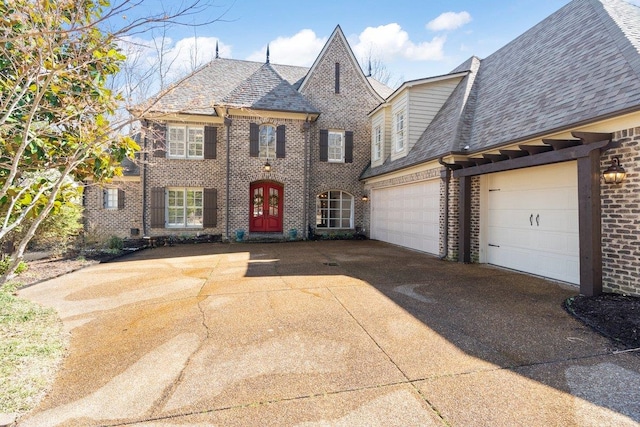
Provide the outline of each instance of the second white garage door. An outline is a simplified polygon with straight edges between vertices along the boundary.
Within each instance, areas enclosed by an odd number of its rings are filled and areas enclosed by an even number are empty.
[[[579,251],[577,169],[576,162],[568,162],[555,165],[543,166],[487,175],[488,197],[486,262],[493,264],[572,283],[579,283]]]
[[[436,180],[422,182],[373,190],[371,198],[371,238],[433,254],[439,254],[440,181]]]

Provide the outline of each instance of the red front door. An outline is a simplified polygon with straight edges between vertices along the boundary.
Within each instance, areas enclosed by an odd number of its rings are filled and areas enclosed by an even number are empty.
[[[251,185],[250,193],[251,195],[250,204],[250,223],[249,232],[282,232],[282,215],[283,187],[277,184],[270,182],[259,182]]]

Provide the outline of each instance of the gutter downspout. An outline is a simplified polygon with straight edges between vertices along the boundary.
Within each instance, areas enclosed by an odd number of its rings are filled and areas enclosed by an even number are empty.
[[[147,204],[147,173],[148,151],[148,139],[147,135],[148,131],[148,120],[142,120],[142,127],[145,129],[143,145],[141,170],[142,176],[142,233],[143,237],[148,235],[147,212],[148,211]]]
[[[226,151],[226,185],[225,218],[226,222],[225,233],[226,240],[229,241],[230,239],[229,231],[230,221],[229,214],[230,216],[230,132],[232,121],[226,114],[224,121],[224,126],[225,124],[227,132],[226,139],[227,150]]]
[[[449,223],[449,194],[451,174],[451,170],[449,165],[443,161],[443,158],[439,158],[438,161],[445,168],[444,171],[441,171],[441,177],[444,181],[445,186],[444,215],[444,223],[445,223],[443,240],[443,253],[439,256],[442,261],[448,257],[448,253]]]
[[[304,192],[303,215],[304,221],[303,226],[304,228],[303,235],[307,240],[309,237],[308,233],[309,223],[309,213],[308,211],[309,205],[309,148],[310,150],[309,144],[310,122],[308,122],[308,116],[303,125],[303,129],[305,133],[304,138],[305,149],[304,152]]]

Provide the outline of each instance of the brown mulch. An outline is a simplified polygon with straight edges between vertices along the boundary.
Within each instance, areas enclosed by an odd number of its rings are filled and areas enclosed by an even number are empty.
[[[28,268],[26,271],[17,276],[16,281],[20,282],[23,287],[31,286],[40,282],[58,277],[91,265],[109,261],[122,255],[110,253],[97,252],[90,255],[47,258],[27,262]]]
[[[629,349],[640,348],[640,297],[628,296],[610,293],[604,293],[594,297],[576,296],[565,301],[565,307],[567,311],[599,333],[611,339],[617,344]]]

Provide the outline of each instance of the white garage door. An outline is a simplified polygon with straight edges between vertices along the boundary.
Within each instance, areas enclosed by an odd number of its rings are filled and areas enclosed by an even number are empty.
[[[488,193],[487,262],[492,264],[572,283],[579,283],[579,253],[577,167],[576,162],[568,162],[559,164],[543,166],[493,174],[488,176]]]
[[[371,216],[371,238],[434,254],[439,254],[439,205],[440,197],[439,193],[440,183],[439,179],[417,183],[378,189],[373,190],[371,200],[372,205]]]

